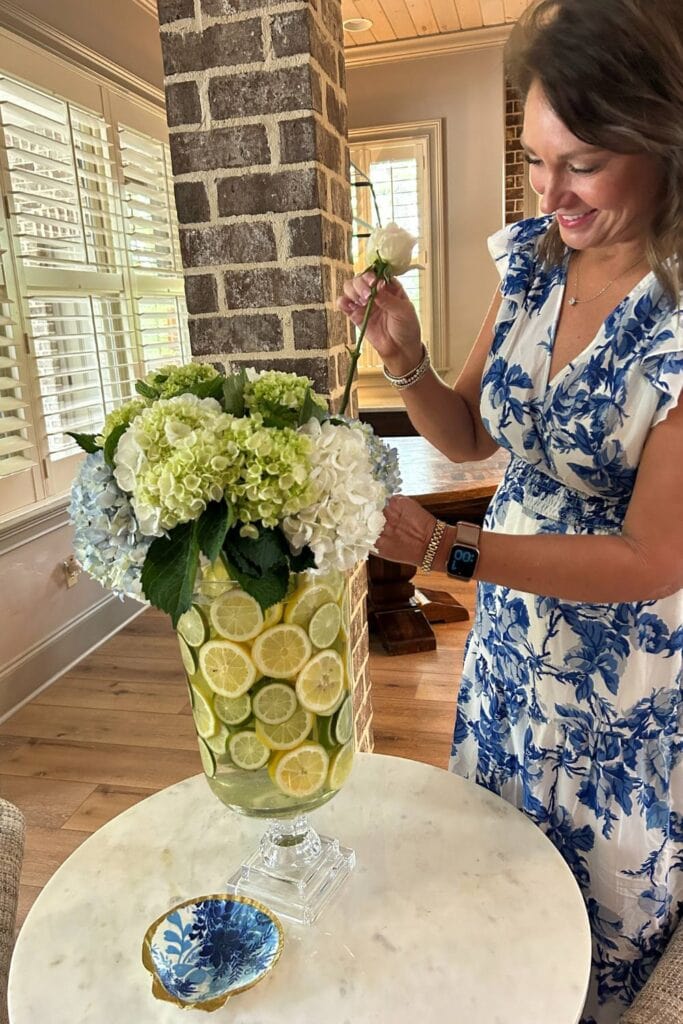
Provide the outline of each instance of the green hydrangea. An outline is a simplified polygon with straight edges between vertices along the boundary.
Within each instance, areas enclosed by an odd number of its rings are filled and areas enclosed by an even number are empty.
[[[245,405],[251,414],[260,413],[266,421],[292,427],[298,426],[301,411],[308,392],[315,403],[321,409],[327,411],[327,402],[312,389],[313,382],[307,377],[279,371],[264,371],[246,381],[244,392]]]
[[[310,438],[289,428],[273,428],[264,426],[260,414],[255,414],[248,418],[236,418],[231,421],[229,429],[222,436],[222,454],[234,465],[239,465],[239,475],[226,484],[226,496],[232,505],[239,520],[245,524],[260,520],[265,526],[274,527],[286,516],[295,514],[312,500],[313,495],[310,480],[312,443]]]
[[[199,386],[207,383],[221,376],[214,368],[205,364],[192,363],[183,365],[167,365],[159,368],[146,376],[145,383],[150,387],[156,390],[160,398],[169,398],[187,393],[191,393]]]
[[[146,535],[157,536],[179,524],[198,518],[210,501],[220,500],[225,490],[236,482],[241,470],[240,461],[234,462],[224,453],[223,437],[229,433],[232,418],[223,412],[214,399],[201,399],[189,393],[156,402],[144,410],[133,422],[119,442],[115,456],[115,477],[120,487],[132,495],[134,510],[142,532]]]
[[[147,407],[148,403],[144,398],[136,398],[111,411],[106,417],[104,424],[100,433],[95,439],[98,444],[103,446],[110,434],[119,426],[128,426],[132,421],[141,411]]]

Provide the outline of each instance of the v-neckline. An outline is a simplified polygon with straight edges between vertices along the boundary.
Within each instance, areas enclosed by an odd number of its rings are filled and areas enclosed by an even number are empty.
[[[562,307],[567,285],[569,260],[572,253],[567,253],[564,262],[561,279],[555,289],[556,297],[549,345],[545,346],[546,358],[544,377],[545,383],[542,393],[545,401],[552,391],[556,389],[561,380],[570,370],[574,370],[604,337],[607,322],[618,313],[623,306],[632,299],[645,283],[649,284],[654,272],[650,271],[640,279],[603,320],[595,336],[577,355],[563,366],[550,379],[550,371]]]

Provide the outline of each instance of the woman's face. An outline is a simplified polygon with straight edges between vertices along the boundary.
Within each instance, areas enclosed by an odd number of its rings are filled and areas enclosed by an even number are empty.
[[[544,214],[555,214],[562,239],[572,249],[602,248],[623,243],[644,242],[658,206],[663,173],[656,158],[648,154],[621,154],[589,145],[572,134],[550,106],[540,84],[533,82],[525,106],[522,142],[529,162],[531,186],[541,197],[541,209]]]

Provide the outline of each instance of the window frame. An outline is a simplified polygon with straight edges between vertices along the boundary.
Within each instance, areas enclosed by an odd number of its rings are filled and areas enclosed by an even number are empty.
[[[442,118],[349,129],[349,147],[353,161],[353,150],[360,147],[418,142],[424,149],[426,165],[424,172],[424,201],[428,216],[425,233],[429,238],[426,254],[426,264],[429,274],[427,292],[431,325],[431,336],[427,341],[433,364],[440,373],[448,370],[448,347],[446,335],[447,317],[446,281],[447,277],[447,256],[445,244],[444,188],[443,175],[443,137]],[[398,404],[393,390],[384,379],[380,369],[363,368],[359,373],[359,403],[363,408],[373,404]]]
[[[41,395],[37,385],[37,357],[31,350],[28,315],[29,299],[65,295],[100,298],[119,296],[132,355],[129,369],[133,378],[144,373],[145,350],[139,313],[140,304],[158,299],[170,303],[167,320],[169,333],[175,320],[183,360],[191,355],[186,320],[183,274],[179,254],[178,225],[174,203],[169,203],[173,234],[173,268],[162,271],[134,268],[123,231],[123,250],[110,270],[62,270],[27,266],[19,254],[10,217],[10,176],[3,150],[0,168],[2,207],[0,214],[0,236],[6,290],[14,299],[16,355],[21,364],[18,372],[31,426],[26,429],[35,449],[33,467],[0,477],[0,530],[35,515],[42,508],[66,502],[71,481],[82,454],[75,453],[59,458],[50,458]],[[0,27],[0,70],[5,76],[103,120],[113,165],[116,212],[124,225],[125,205],[120,140],[120,126],[137,133],[162,146],[168,177],[164,185],[171,198],[173,186],[168,153],[168,131],[162,93],[158,104],[138,94],[133,81],[130,88]],[[97,348],[105,359],[110,354],[111,340],[108,336],[105,345]]]

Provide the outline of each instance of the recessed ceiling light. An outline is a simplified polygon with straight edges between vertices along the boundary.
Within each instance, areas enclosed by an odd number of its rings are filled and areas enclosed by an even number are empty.
[[[370,19],[364,18],[351,18],[353,19],[348,19],[343,22],[343,26],[346,31],[353,33],[368,31],[372,27],[373,23]]]

